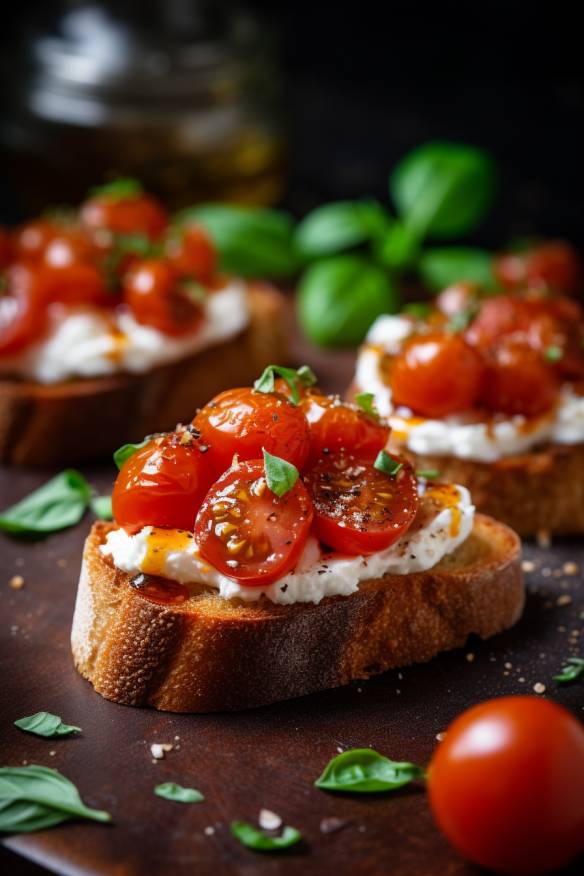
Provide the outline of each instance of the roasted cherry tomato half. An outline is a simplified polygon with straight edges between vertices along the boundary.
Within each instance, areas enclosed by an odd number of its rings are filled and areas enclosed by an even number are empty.
[[[211,488],[204,501],[197,516],[195,532],[201,555],[223,574],[248,586],[269,585],[293,569],[307,540],[313,516],[312,503],[305,487],[300,479],[282,498],[275,495],[267,486],[263,460],[243,462],[227,471]]]
[[[559,388],[557,378],[552,370],[539,353],[522,345],[509,338],[501,341],[488,360],[481,401],[484,406],[493,412],[530,417],[541,415],[552,407],[557,398]]]
[[[447,730],[430,763],[428,778],[429,799],[436,821],[450,842],[465,856],[485,868],[507,874],[541,874],[563,867],[584,849],[584,728],[567,710],[549,701],[532,697],[502,697],[475,706],[459,716]]]
[[[503,254],[495,259],[495,273],[502,286],[512,291],[527,287],[539,287],[549,291],[570,296],[578,296],[584,288],[584,271],[581,259],[572,246],[562,241],[550,241],[517,252]]]
[[[12,246],[14,260],[20,262],[36,262],[42,259],[49,243],[64,230],[62,224],[46,219],[38,219],[26,223],[15,230],[12,235]]]
[[[189,295],[188,288],[182,285],[172,266],[166,261],[159,259],[149,259],[135,262],[124,277],[122,283],[122,299],[130,308],[137,322],[150,326],[168,335],[177,336],[193,332],[204,318],[201,303]]]
[[[308,465],[314,464],[327,454],[345,451],[373,458],[387,443],[390,431],[387,424],[361,410],[358,406],[342,402],[338,397],[322,395],[313,391],[308,391],[301,400],[300,405],[310,426],[310,451]]]
[[[182,277],[190,277],[203,283],[208,283],[215,275],[217,268],[217,256],[216,251],[207,232],[201,226],[193,225],[188,225],[183,228],[173,231],[167,239],[166,248],[167,257],[178,275]]]
[[[402,352],[390,362],[389,378],[394,404],[407,406],[417,414],[427,417],[439,417],[472,408],[479,396],[484,378],[484,366],[480,355],[466,343],[460,335],[446,332],[418,336],[407,342]]]
[[[112,497],[113,516],[119,526],[130,529],[151,525],[158,527],[192,530],[198,510],[213,479],[205,460],[205,452],[195,433],[174,432],[153,439],[127,459],[119,473],[114,486]]]
[[[96,261],[98,253],[96,249],[85,232],[80,229],[69,229],[65,231],[56,232],[46,245],[42,255],[42,263],[51,268],[64,269],[80,263],[91,264]]]
[[[80,216],[82,224],[93,231],[106,230],[115,234],[143,234],[154,240],[160,237],[167,226],[168,218],[166,211],[156,198],[142,192],[137,186],[135,194],[120,196],[106,192],[96,195],[85,202],[81,207]]]
[[[95,265],[82,262],[77,262],[64,267],[58,268],[39,267],[39,273],[43,276],[47,292],[47,301],[58,301],[64,304],[72,305],[77,304],[92,304],[105,307],[114,305],[116,301],[106,287],[102,273]]]
[[[383,550],[395,542],[409,527],[415,518],[418,506],[417,482],[410,464],[400,459],[401,467],[395,475],[389,475],[374,468],[371,458],[342,453],[338,453],[324,458],[310,471],[305,480],[314,505],[314,532],[325,545],[343,554],[355,555],[368,554]]]
[[[217,396],[197,413],[192,423],[200,432],[203,441],[209,445],[209,463],[218,477],[229,468],[236,453],[240,461],[261,458],[263,449],[291,463],[301,470],[307,458],[310,442],[310,436],[308,423],[300,407],[293,404],[280,394],[258,392],[250,388],[238,388],[225,391]]]
[[[43,273],[35,270],[32,266],[19,264],[11,266],[4,275],[6,289],[0,296],[0,355],[7,356],[17,353],[26,346],[41,338],[46,328],[46,305],[48,290]]]

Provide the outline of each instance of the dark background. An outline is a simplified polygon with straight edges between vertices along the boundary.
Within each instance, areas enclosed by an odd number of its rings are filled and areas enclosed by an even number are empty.
[[[583,150],[584,75],[580,31],[575,4],[560,2],[539,6],[522,2],[442,3],[398,2],[323,3],[307,0],[281,1],[247,0],[275,35],[284,72],[291,143],[291,166],[285,204],[299,215],[321,200],[372,194],[385,199],[388,168],[413,145],[431,138],[447,138],[479,144],[491,150],[501,166],[500,198],[490,219],[474,239],[490,245],[501,244],[512,235],[537,232],[567,237],[584,246],[580,206],[584,195]],[[7,45],[19,27],[34,27],[51,18],[55,0],[21,0],[4,23],[0,39]],[[113,5],[120,15],[135,15],[143,21],[164,17],[172,6],[180,14],[190,0],[118,0]],[[18,218],[18,199],[10,189],[10,168],[0,168],[0,218]],[[210,14],[218,20],[234,5],[225,0],[207,3]]]

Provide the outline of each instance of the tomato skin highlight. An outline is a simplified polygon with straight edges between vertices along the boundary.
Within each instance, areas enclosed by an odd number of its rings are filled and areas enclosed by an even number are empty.
[[[314,391],[308,391],[301,397],[300,406],[305,414],[310,427],[310,449],[307,467],[315,464],[328,453],[337,453],[344,450],[350,453],[375,457],[380,450],[384,448],[388,441],[390,430],[388,425],[364,412],[355,405],[343,403],[336,397],[326,396]]]
[[[263,449],[293,464],[300,470],[304,466],[310,446],[310,436],[308,423],[300,407],[293,404],[280,393],[262,393],[247,387],[226,390],[217,396],[197,413],[192,424],[200,431],[202,438],[209,446],[209,463],[218,477],[231,466],[234,454],[242,461],[261,458]]]
[[[389,376],[393,399],[396,404],[406,406],[418,414],[428,417],[439,417],[473,408],[478,398],[484,381],[484,366],[480,356],[459,334],[436,333],[415,337],[406,343],[403,351],[391,362]]]
[[[374,468],[370,457],[338,453],[326,456],[308,473],[305,480],[314,505],[314,531],[320,541],[334,550],[347,555],[369,554],[386,549],[405,533],[414,520],[418,507],[417,482],[410,463],[400,460],[402,467],[393,477]]]
[[[567,710],[549,701],[532,697],[503,697],[480,704],[466,711],[453,722],[433,756],[428,773],[429,800],[437,823],[450,842],[466,857],[480,865],[496,872],[529,876],[548,872],[566,865],[584,849],[584,728]]]
[[[116,479],[112,495],[112,507],[114,519],[119,526],[131,529],[150,525],[162,528],[192,530],[198,510],[212,481],[200,443],[195,437],[190,444],[181,444],[181,433],[171,433],[158,439],[153,439],[126,460]]]
[[[122,298],[132,311],[137,322],[152,327],[165,334],[178,337],[194,331],[203,319],[203,311],[200,305],[181,292],[178,276],[168,261],[160,259],[135,260],[122,280]]]
[[[312,502],[301,479],[281,498],[272,493],[266,484],[263,460],[251,460],[239,464],[224,473],[211,488],[199,510],[195,526],[195,533],[201,556],[226,576],[239,581],[246,586],[266,586],[281,578],[293,569],[306,543],[313,517]]]

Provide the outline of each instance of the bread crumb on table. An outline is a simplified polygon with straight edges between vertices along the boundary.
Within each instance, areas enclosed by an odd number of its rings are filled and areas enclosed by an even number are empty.
[[[529,560],[523,560],[521,563],[521,567],[524,572],[528,573],[534,571],[536,567],[534,562]]]
[[[549,530],[539,530],[536,535],[536,540],[539,547],[543,549],[548,549],[551,545],[551,534]]]
[[[15,590],[19,590],[23,588],[25,584],[24,579],[22,575],[14,575],[8,582],[11,589]]]
[[[159,760],[164,758],[166,752],[172,751],[173,745],[169,743],[153,743],[150,747],[150,749],[152,756],[155,760]]]
[[[276,813],[270,810],[262,808],[260,811],[258,818],[258,823],[261,828],[266,831],[277,830],[282,826],[282,818]]]
[[[543,683],[539,682],[533,685],[533,689],[535,693],[539,694],[543,694],[546,689],[546,687]]]
[[[570,576],[577,575],[579,572],[579,568],[578,564],[572,561],[564,562],[562,569],[564,574]]]
[[[572,597],[568,594],[563,594],[558,597],[556,601],[556,605],[560,607],[563,606],[572,604]]]

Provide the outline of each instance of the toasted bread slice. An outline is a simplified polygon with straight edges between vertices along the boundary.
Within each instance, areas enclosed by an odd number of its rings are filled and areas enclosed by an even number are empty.
[[[204,404],[218,392],[230,386],[250,384],[271,361],[282,361],[286,353],[282,295],[269,286],[257,284],[248,289],[251,322],[243,333],[225,343],[205,349],[192,356],[154,369],[143,374],[124,374],[94,379],[79,379],[50,385],[5,378],[0,380],[0,462],[31,465],[46,465],[75,462],[109,453],[124,443],[141,439],[147,434],[174,428],[178,421],[191,419],[196,408]]]
[[[112,525],[96,522],[86,542],[72,630],[72,648],[76,667],[103,697],[127,705],[150,705],[165,711],[202,712],[248,708],[339,686],[398,666],[427,661],[442,651],[462,646],[472,632],[485,639],[511,626],[520,617],[525,599],[518,537],[509,528],[489,518],[478,515],[471,535],[456,551],[427,572],[363,581],[357,593],[347,597],[328,597],[319,604],[276,605],[265,599],[252,603],[221,599],[214,590],[202,589],[179,606],[162,606],[146,599],[130,586],[130,577],[114,567],[98,551]]]
[[[556,445],[546,446],[529,453],[503,458],[493,463],[484,463],[447,456],[409,454],[418,470],[437,469],[442,480],[461,484],[468,487],[477,510],[505,523],[522,536],[534,535],[541,532],[556,534],[573,534],[584,533],[584,444],[572,445]]]

